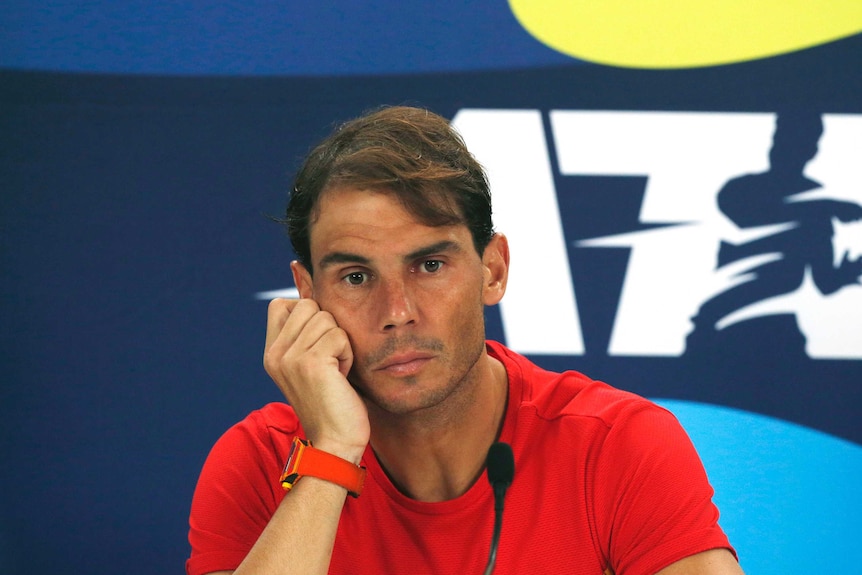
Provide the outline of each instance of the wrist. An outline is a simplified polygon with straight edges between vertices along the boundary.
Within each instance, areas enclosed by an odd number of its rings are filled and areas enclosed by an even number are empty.
[[[358,497],[363,488],[366,474],[365,468],[352,461],[313,446],[309,441],[294,437],[289,456],[280,480],[285,490],[290,490],[303,476],[310,476],[330,482],[345,488],[351,496]]]
[[[314,448],[345,460],[356,465],[360,464],[366,448],[367,443],[362,445],[340,442],[326,437],[322,437],[314,440],[309,439],[309,441]]]

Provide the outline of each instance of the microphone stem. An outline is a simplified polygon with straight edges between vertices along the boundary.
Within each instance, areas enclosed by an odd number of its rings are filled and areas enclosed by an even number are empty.
[[[505,496],[507,490],[513,479],[514,473],[514,460],[511,445],[499,441],[490,447],[486,461],[488,479],[493,490],[495,515],[494,528],[488,561],[483,575],[491,575],[495,568],[498,546],[501,533]]]
[[[506,485],[494,485],[495,499],[495,515],[494,528],[489,555],[488,561],[483,575],[491,575],[495,567],[497,552],[501,531],[503,515],[503,502]]]

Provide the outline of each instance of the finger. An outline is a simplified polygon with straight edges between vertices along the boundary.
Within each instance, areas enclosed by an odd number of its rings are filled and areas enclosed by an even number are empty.
[[[291,313],[300,300],[277,298],[269,302],[267,313],[266,346],[268,348],[281,332]]]
[[[290,348],[306,322],[318,309],[316,303],[311,300],[296,300],[278,299],[271,302],[269,306],[266,336],[263,357],[264,366],[267,372],[271,374],[281,361],[285,354]]]
[[[312,361],[312,365],[319,365],[321,361],[333,361],[335,366],[345,377],[353,363],[353,353],[347,333],[337,325],[335,319],[328,311],[318,311],[302,327],[301,332],[288,344],[285,340],[284,345],[290,347],[281,347],[281,338],[273,347],[275,353],[282,353],[283,357],[307,354],[311,357],[317,358]]]
[[[332,357],[337,363],[338,370],[345,378],[349,372],[353,362],[354,357],[347,333],[341,328],[336,325],[333,320],[333,326],[322,334],[318,341],[317,345],[328,357]]]
[[[305,309],[303,313],[308,313],[307,317],[300,317],[299,310],[295,312],[295,321],[291,321],[292,326],[286,326],[283,332],[287,332],[293,329],[298,329],[298,331],[293,339],[292,344],[295,345],[296,349],[302,351],[312,349],[327,332],[338,326],[333,316],[329,312],[318,310],[320,309],[315,307],[316,311]]]
[[[300,299],[298,300],[276,300],[271,304],[272,315],[268,320],[266,345],[267,349],[278,343],[279,346],[291,345],[304,328],[305,324],[320,310],[316,302],[310,299]]]
[[[266,353],[276,359],[291,356],[295,357],[304,353],[319,339],[320,335],[333,324],[335,320],[329,320],[329,324],[322,318],[315,319],[320,310],[317,304],[313,300],[307,299],[298,301],[280,331],[270,343]],[[321,320],[324,325],[318,326]]]

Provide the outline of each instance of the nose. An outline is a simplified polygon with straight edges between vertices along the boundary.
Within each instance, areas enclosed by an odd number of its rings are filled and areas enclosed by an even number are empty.
[[[382,331],[390,331],[416,323],[416,306],[407,284],[402,278],[380,281],[379,288],[380,324]]]

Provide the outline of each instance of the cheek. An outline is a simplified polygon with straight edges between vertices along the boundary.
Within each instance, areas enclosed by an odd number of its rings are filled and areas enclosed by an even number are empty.
[[[335,320],[337,325],[346,331],[352,342],[354,333],[358,333],[358,329],[362,326],[368,326],[367,316],[368,312],[367,307],[358,297],[346,298],[331,289],[323,289],[318,286],[314,290],[313,297],[322,310],[331,314]]]
[[[438,297],[433,303],[434,307],[445,311],[443,320],[450,328],[455,327],[456,336],[461,335],[465,336],[474,329],[484,329],[484,314],[483,293],[481,288],[474,288],[472,284],[462,289],[448,293],[443,297]]]
[[[363,329],[366,329],[371,325],[367,317],[368,310],[361,306],[357,306],[347,305],[343,302],[337,302],[341,305],[335,305],[331,304],[327,306],[322,305],[321,307],[333,315],[338,326],[345,330],[351,339]]]

